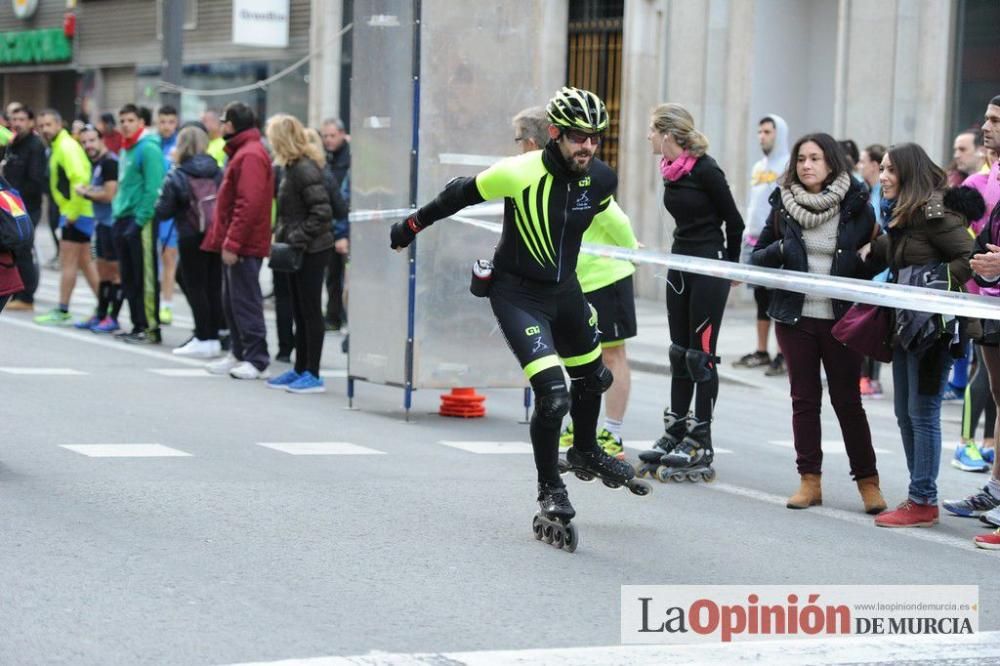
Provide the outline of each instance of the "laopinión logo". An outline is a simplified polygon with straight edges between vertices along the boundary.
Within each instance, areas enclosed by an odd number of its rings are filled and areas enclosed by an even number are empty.
[[[677,643],[844,636],[849,635],[935,635],[972,634],[978,630],[978,586],[622,586],[622,643]]]

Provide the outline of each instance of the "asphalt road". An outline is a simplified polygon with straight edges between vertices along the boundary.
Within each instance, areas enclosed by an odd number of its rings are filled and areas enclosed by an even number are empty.
[[[649,499],[568,479],[582,544],[570,555],[533,540],[534,471],[526,445],[489,443],[528,442],[519,391],[487,391],[488,418],[464,421],[436,417],[437,392],[418,391],[410,422],[403,421],[398,389],[360,384],[354,410],[347,410],[339,336],[327,335],[328,394],[297,396],[202,373],[198,364],[172,358],[168,346],[134,348],[86,332],[37,328],[25,315],[0,314],[0,395],[3,435],[0,451],[0,633],[0,664],[217,664],[324,656],[612,646],[619,644],[620,586],[646,584],[979,584],[981,630],[1000,630],[996,555],[971,546],[979,521],[944,517],[936,529],[878,530],[864,514],[844,456],[834,442],[827,446],[823,507],[793,512],[783,502],[796,487],[787,386],[780,380],[756,388],[724,383],[715,422],[718,481],[710,485],[657,485]],[[625,433],[627,444],[640,448],[658,434],[669,379],[658,374],[636,373]],[[903,500],[908,479],[890,402],[869,404],[884,491],[890,504]],[[944,465],[940,477],[941,497],[963,496],[986,480]],[[121,450],[65,447],[145,444],[152,457],[94,457]],[[183,315],[166,335],[174,345],[186,338]],[[829,440],[840,435],[829,409],[824,421]],[[325,455],[295,455],[295,444]]]

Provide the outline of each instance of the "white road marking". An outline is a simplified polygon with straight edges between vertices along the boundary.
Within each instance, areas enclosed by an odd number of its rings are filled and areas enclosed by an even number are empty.
[[[61,445],[64,448],[89,457],[190,457],[191,454],[172,448],[158,444],[90,444],[86,445]]]
[[[206,361],[178,357],[169,353],[169,348],[159,351],[143,346],[133,345],[114,339],[110,336],[100,335],[84,331],[39,326],[30,321],[6,317],[0,317],[0,325],[9,325],[66,338],[84,343],[157,359],[161,361],[168,360],[175,363],[196,367],[204,367]]]
[[[966,553],[977,551],[971,539],[959,538],[940,533],[932,528],[879,528],[874,525],[874,518],[861,513],[859,504],[859,512],[851,512],[835,508],[819,506],[792,513],[819,515],[855,525],[869,528],[959,549]],[[720,482],[691,484],[696,487],[704,488],[781,507],[785,510],[787,498],[757,490]],[[984,556],[999,556],[1000,551],[983,551],[978,551]],[[942,510],[942,519],[947,520],[947,513]]]
[[[529,442],[517,441],[465,441],[439,440],[440,444],[457,449],[478,454],[530,454],[533,450]]]
[[[168,377],[221,377],[221,375],[214,375],[210,373],[204,368],[149,368],[148,372]]]
[[[347,378],[347,369],[320,368],[320,376],[328,378]]]
[[[346,442],[261,442],[257,445],[293,455],[384,455],[385,452]]]
[[[972,663],[998,663],[1000,659],[1000,631],[987,631],[972,635],[939,635],[851,636],[826,638],[750,641],[723,644],[620,646],[408,654],[374,652],[364,655],[305,658],[237,664],[231,666],[430,666],[444,664],[459,666],[491,666],[495,664],[515,664],[519,666],[547,666],[553,664],[573,664],[577,666],[594,666],[610,664],[629,664],[637,666],[658,666],[669,663],[675,666],[743,665],[796,666],[805,663],[821,666],[849,663],[883,663],[918,660],[922,663],[932,663],[939,660],[968,660]]]
[[[823,440],[821,445],[824,455],[847,455],[842,440]],[[790,449],[794,449],[794,440],[770,440],[769,443],[776,446]],[[875,447],[873,452],[883,455],[891,455],[895,453],[894,451]]]
[[[79,376],[89,374],[85,372],[68,368],[38,367],[0,367],[0,372],[15,375],[46,376]]]

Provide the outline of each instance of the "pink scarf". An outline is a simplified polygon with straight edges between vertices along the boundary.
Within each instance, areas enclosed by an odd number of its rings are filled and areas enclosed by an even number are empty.
[[[674,182],[691,172],[698,159],[685,150],[678,157],[671,161],[667,161],[666,157],[662,157],[660,163],[660,169],[663,179],[669,182]]]

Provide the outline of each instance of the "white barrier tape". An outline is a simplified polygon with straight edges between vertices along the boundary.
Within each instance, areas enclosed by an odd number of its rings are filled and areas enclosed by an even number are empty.
[[[406,208],[404,209],[366,210],[351,212],[348,219],[352,222],[358,222],[393,219],[402,219],[407,217],[414,212],[415,209]],[[505,206],[501,203],[491,202],[485,202],[465,209],[464,210],[468,213],[475,215],[488,216],[499,216],[503,214]]]
[[[748,265],[719,260],[673,254],[647,249],[631,249],[584,243],[581,251],[592,255],[662,266],[671,269],[723,279],[846,301],[940,314],[987,319],[1000,319],[1000,299],[984,296],[833,276],[828,276]],[[499,234],[503,225],[456,214],[450,219]]]
[[[662,266],[671,269],[755,285],[852,302],[940,314],[986,319],[1000,319],[1000,302],[998,298],[841,277],[829,276],[740,264],[727,261],[672,254],[648,249],[629,249],[612,246],[583,244],[582,251],[592,255]],[[371,210],[351,213],[351,221],[363,221],[406,217],[413,209]],[[451,216],[454,221],[500,234],[503,224],[477,219],[464,214]],[[503,204],[486,203],[467,208],[464,212],[485,215],[500,215],[503,211]]]

